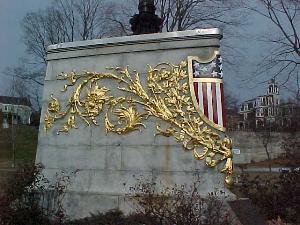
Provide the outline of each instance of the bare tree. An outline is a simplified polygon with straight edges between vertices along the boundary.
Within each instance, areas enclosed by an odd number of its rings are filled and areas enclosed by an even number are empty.
[[[6,70],[6,74],[15,76],[38,85],[42,86],[47,61],[46,57],[48,45],[64,42],[68,42],[113,36],[129,35],[131,33],[129,23],[129,19],[137,10],[138,0],[117,1],[93,0],[53,0],[51,6],[43,10],[29,13],[25,16],[22,22],[23,34],[23,39],[28,53],[34,57],[34,64],[32,67],[29,62],[22,63]],[[164,19],[164,31],[173,31],[215,26],[222,27],[234,27],[240,25],[242,20],[241,18],[242,0],[223,1],[217,0],[156,0],[157,13]],[[228,48],[226,52],[232,51],[232,48]]]
[[[238,26],[245,22],[245,15],[241,14],[244,9],[243,0],[219,1],[221,0],[155,0],[158,16],[163,19],[163,31],[169,32],[176,31],[181,31],[189,29],[201,28],[217,26],[222,28],[227,27]],[[125,29],[127,34],[129,31],[129,25],[128,20],[136,11],[138,4],[138,0],[128,0],[114,5],[116,9],[112,14],[108,15],[111,19]],[[126,15],[126,19],[123,18],[119,15]]]
[[[276,30],[272,30],[272,34],[268,34],[264,41],[270,44],[271,50],[265,57],[259,67],[258,75],[267,71],[274,77],[278,77],[282,81],[282,85],[291,90],[292,88],[296,93],[296,98],[300,99],[300,82],[299,78],[300,60],[300,8],[300,0],[258,0],[259,3],[257,7],[252,7],[248,6],[249,9],[264,17],[272,23]]]
[[[32,64],[27,60],[23,58],[21,58],[16,66],[12,67],[8,67],[2,72],[9,77],[15,77],[21,79],[25,82],[28,83],[32,83],[42,87],[43,83],[43,80],[45,72],[44,65],[40,65]]]
[[[244,0],[224,0],[226,1],[218,0],[156,0],[156,5],[160,16],[163,20],[163,30],[168,32],[175,31],[181,31],[190,29],[218,27],[222,29],[224,33],[224,37],[222,45],[224,54],[227,56],[224,58],[224,62],[237,66],[239,66],[235,63],[237,55],[241,55],[234,46],[229,44],[228,40],[237,37],[241,36],[236,28],[239,28],[247,22],[247,14],[244,13]]]
[[[52,0],[52,4],[48,8],[34,12],[28,13],[23,19],[21,24],[23,29],[23,39],[28,54],[33,56],[30,61],[28,56],[26,60],[22,59],[21,58],[20,63],[12,67],[5,69],[4,73],[11,77],[15,77],[18,81],[22,79],[26,85],[26,87],[30,86],[30,90],[25,88],[22,90],[29,90],[33,93],[28,93],[39,108],[39,98],[40,86],[43,86],[43,82],[45,74],[46,65],[47,61],[46,57],[47,53],[47,46],[63,42],[68,42],[98,38],[108,36],[112,33],[110,27],[113,26],[111,22],[107,20],[105,14],[109,13],[109,9],[104,1],[105,0]]]
[[[206,0],[156,0],[156,5],[158,9],[160,17],[164,20],[164,30],[168,31],[180,31],[190,29],[207,27],[216,25],[221,26],[225,25],[230,26],[236,26],[241,24],[241,15],[239,10],[243,8],[242,1],[238,0],[227,1],[211,0],[210,1]]]
[[[247,23],[247,14],[245,14],[245,9],[244,0],[167,0],[155,0],[158,16],[163,19],[163,32],[181,31],[189,29],[204,28],[218,27],[222,29],[224,33],[224,38],[222,43],[225,62],[236,66],[232,68],[237,68],[238,64],[236,63],[237,55],[241,58],[241,53],[227,40],[242,36],[238,31],[241,26],[242,25]],[[121,35],[131,34],[129,22],[129,18],[135,13],[137,13],[138,0],[125,0],[118,3],[114,3],[114,7],[111,8],[111,13],[106,14],[108,18],[121,33]]]
[[[41,109],[40,100],[41,95],[40,95],[43,83],[43,79],[45,71],[41,68],[36,67],[36,65],[29,63],[27,59],[23,58],[20,58],[17,66],[11,67],[7,67],[4,71],[3,69],[3,74],[9,77],[11,81],[7,84],[6,88],[6,92],[11,96],[26,98],[30,99],[32,106],[33,111]]]
[[[266,127],[266,125],[263,127],[257,128],[256,127],[254,131],[257,138],[260,143],[262,144],[266,154],[268,162],[269,172],[271,172],[271,159],[270,146],[272,143],[273,139],[271,127],[271,123],[269,123]]]
[[[236,109],[234,110],[238,111],[238,100],[236,96],[234,96],[234,95],[230,90],[226,89],[225,90],[225,105],[227,109]],[[225,88],[227,86],[225,86],[226,84],[224,83]]]
[[[103,15],[104,13],[104,4],[102,0],[53,0],[52,5],[44,10],[40,10],[36,12],[29,13],[23,18],[22,25],[24,33],[24,42],[27,48],[27,51],[38,59],[43,63],[46,64],[46,49],[48,45],[64,42],[70,42],[78,40],[85,40],[89,39],[100,38],[107,35],[108,29]]]
[[[48,45],[64,42],[70,42],[78,40],[84,40],[97,38],[101,38],[105,36],[113,36],[126,35],[130,34],[129,18],[134,14],[138,4],[138,0],[130,0],[122,2],[112,2],[101,0],[53,0],[52,5],[44,10],[28,13],[24,18],[22,24],[24,35],[24,42],[27,48],[27,52],[32,55],[44,65],[46,65],[46,49]],[[241,18],[242,0],[223,1],[217,0],[156,0],[156,4],[159,14],[164,21],[164,31],[178,31],[195,28],[216,26],[221,27],[232,27],[240,25],[243,20]]]
[[[129,35],[132,33],[130,27],[129,20],[133,15],[136,12],[138,4],[137,0],[126,0],[128,1],[120,2],[106,2],[105,13],[107,21],[109,23],[110,31],[110,35],[108,36],[120,36]]]

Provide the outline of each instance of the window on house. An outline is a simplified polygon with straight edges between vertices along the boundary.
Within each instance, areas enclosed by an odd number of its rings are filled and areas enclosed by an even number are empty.
[[[272,108],[268,108],[268,116],[271,116],[272,114]]]
[[[252,101],[250,104],[249,102],[248,108],[251,109],[253,108],[254,104]]]

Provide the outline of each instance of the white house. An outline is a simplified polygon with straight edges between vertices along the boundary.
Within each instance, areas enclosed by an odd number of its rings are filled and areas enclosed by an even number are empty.
[[[29,99],[28,98],[14,97],[4,96],[0,96],[0,114],[2,114],[2,122],[3,126],[6,126],[12,122],[15,124],[30,124],[31,122],[30,120],[32,112],[31,103]]]
[[[240,105],[239,113],[241,117],[241,121],[239,123],[240,128],[262,127],[268,124],[275,122],[276,117],[280,116],[280,100],[279,89],[274,79],[272,79],[269,83],[267,91],[267,94],[255,97],[256,98],[245,101]]]

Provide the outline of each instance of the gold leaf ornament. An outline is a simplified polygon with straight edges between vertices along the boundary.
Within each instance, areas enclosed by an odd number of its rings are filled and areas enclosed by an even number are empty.
[[[104,87],[100,87],[96,84],[91,90],[87,91],[87,94],[84,100],[82,101],[84,106],[85,112],[86,115],[91,119],[94,124],[97,124],[96,119],[96,118],[102,110],[103,106],[110,98],[109,96],[106,96],[106,93],[110,90]]]
[[[60,104],[58,100],[59,99],[54,98],[52,94],[51,96],[50,96],[52,100],[51,99],[48,105],[48,111],[54,113],[56,113],[60,111]]]
[[[119,134],[127,133],[133,131],[138,130],[140,131],[139,127],[143,127],[146,128],[146,126],[142,123],[144,115],[145,116],[147,115],[142,113],[137,112],[137,110],[133,107],[131,106],[127,108],[125,107],[124,107],[117,109],[114,111],[114,115],[115,115],[118,117],[121,124],[125,124],[125,126],[121,128],[116,129],[115,132]]]
[[[48,114],[46,114],[44,120],[44,129],[47,133],[48,129],[49,129],[53,126],[55,119],[54,117]]]
[[[77,128],[76,121],[81,120],[85,122],[88,126],[97,125],[97,118],[103,111],[104,117],[104,123],[107,133],[112,132],[116,133],[120,135],[139,130],[147,127],[142,123],[150,117],[155,118],[159,123],[156,128],[157,132],[156,135],[161,135],[167,137],[174,137],[176,141],[182,144],[183,148],[187,151],[191,151],[197,160],[205,160],[206,165],[210,167],[218,167],[220,171],[225,174],[224,182],[227,186],[231,186],[233,183],[232,175],[233,171],[232,150],[232,140],[222,134],[216,132],[214,128],[210,127],[205,123],[203,118],[199,115],[193,103],[189,91],[187,67],[187,62],[183,61],[179,65],[175,65],[168,63],[161,63],[154,67],[149,66],[148,73],[146,78],[147,84],[143,86],[137,71],[130,72],[128,68],[119,68],[121,67],[108,68],[109,72],[101,73],[91,72],[75,73],[77,72],[65,73],[58,76],[58,80],[65,80],[64,91],[68,90],[68,88],[75,88],[69,99],[68,103],[63,110],[58,100],[52,96],[48,106],[48,112],[44,118],[44,130],[54,129],[55,122],[62,121],[62,126],[58,129],[58,133],[69,133],[71,129]],[[109,95],[110,89],[100,84],[103,79],[113,82],[117,82],[119,86],[118,88],[121,94],[114,96]],[[162,128],[162,122],[167,125],[167,128]]]

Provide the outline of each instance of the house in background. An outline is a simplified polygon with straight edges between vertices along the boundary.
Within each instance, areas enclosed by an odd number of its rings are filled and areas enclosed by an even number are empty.
[[[25,124],[29,125],[31,122],[30,118],[31,118],[32,111],[31,104],[30,100],[27,98],[18,97],[0,96],[0,115],[1,113],[0,120],[1,118],[0,124],[2,124],[2,127],[7,127],[7,125],[12,123],[17,124]]]
[[[239,108],[239,120],[237,124],[233,124],[232,126],[236,126],[238,130],[250,130],[269,127],[273,130],[283,131],[300,130],[300,104],[291,101],[287,102],[282,102],[280,98],[279,88],[274,79],[272,79],[269,83],[266,95],[262,95],[252,99],[244,101]]]
[[[256,96],[258,97],[248,100],[244,101],[240,106],[239,110],[240,120],[238,126],[239,129],[251,129],[255,128],[264,127],[276,124],[281,116],[281,110],[280,99],[279,88],[274,79],[269,82],[266,95]]]
[[[293,102],[285,102],[287,103],[282,103],[280,106],[280,115],[279,119],[280,123],[279,125],[284,129],[295,130],[300,130],[300,105]]]

